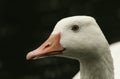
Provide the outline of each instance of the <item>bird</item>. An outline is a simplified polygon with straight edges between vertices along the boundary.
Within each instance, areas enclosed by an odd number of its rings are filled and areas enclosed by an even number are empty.
[[[114,72],[114,70],[116,66],[114,66],[114,61],[115,61],[111,53],[112,53],[110,50],[109,44],[105,36],[102,31],[97,22],[93,17],[84,15],[79,15],[81,16],[72,16],[61,19],[55,26],[52,32],[46,41],[36,49],[30,52],[26,55],[26,59],[28,60],[33,59],[38,59],[43,57],[54,56],[52,55],[57,56],[65,57],[69,58],[76,59],[80,62],[80,79],[120,79],[118,78],[114,78],[114,74],[115,76],[117,72],[118,74],[120,71],[116,72]],[[118,57],[120,56],[118,55],[117,55]]]

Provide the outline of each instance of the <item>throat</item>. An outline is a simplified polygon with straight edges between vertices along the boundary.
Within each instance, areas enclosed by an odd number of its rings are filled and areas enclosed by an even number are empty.
[[[114,79],[114,74],[113,69],[114,71],[113,66],[113,61],[111,55],[106,55],[104,56],[99,59],[98,59],[90,60],[92,59],[84,61],[80,61],[80,72],[81,78],[79,79]]]

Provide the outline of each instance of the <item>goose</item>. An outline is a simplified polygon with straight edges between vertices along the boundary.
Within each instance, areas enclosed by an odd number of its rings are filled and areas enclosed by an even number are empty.
[[[72,16],[70,17],[64,18],[57,23],[50,36],[49,37],[41,46],[34,50],[30,52],[26,55],[26,58],[27,60],[32,59],[37,59],[39,58],[53,55],[58,56],[66,57],[75,59],[79,60],[80,64],[80,79],[120,79],[120,78],[114,78],[114,74],[116,75],[116,72],[114,73],[114,67],[115,69],[114,63],[113,65],[114,59],[110,51],[109,45],[105,37],[96,21],[93,17],[89,16]]]

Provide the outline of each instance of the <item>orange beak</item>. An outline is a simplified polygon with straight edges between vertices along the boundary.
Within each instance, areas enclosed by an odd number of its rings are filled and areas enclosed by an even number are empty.
[[[60,44],[60,33],[56,33],[58,34],[54,34],[49,37],[41,46],[31,52],[28,53],[26,57],[27,60],[36,58],[50,54],[53,54],[55,52],[59,52],[64,50],[64,49]]]

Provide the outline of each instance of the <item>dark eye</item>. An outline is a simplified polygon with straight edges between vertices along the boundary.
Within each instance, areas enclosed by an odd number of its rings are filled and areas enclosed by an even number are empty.
[[[80,30],[79,29],[79,26],[77,25],[73,25],[71,29],[71,30],[76,31]]]

